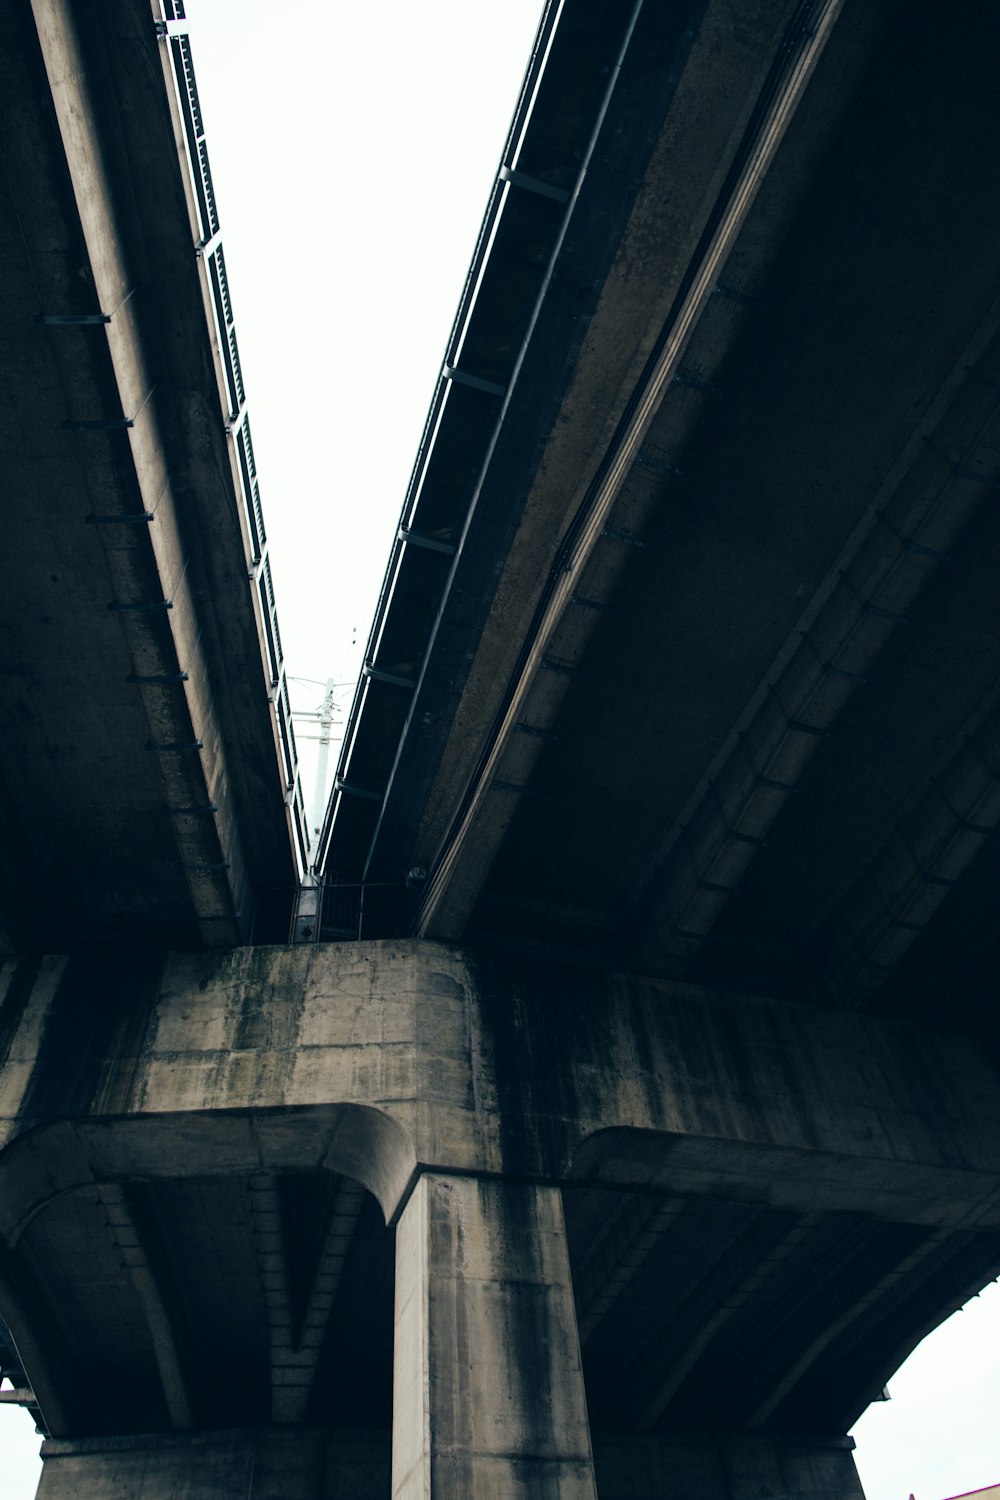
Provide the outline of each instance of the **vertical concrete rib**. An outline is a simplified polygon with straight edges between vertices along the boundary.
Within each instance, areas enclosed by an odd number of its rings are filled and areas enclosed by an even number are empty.
[[[113,1183],[98,1186],[98,1197],[107,1217],[108,1226],[143,1310],[152,1340],[157,1368],[172,1424],[178,1428],[191,1428],[194,1424],[189,1399],[167,1310],[149,1265],[136,1227],[121,1187]]]
[[[923,590],[945,562],[964,525],[982,503],[1000,434],[1000,406],[995,400],[1000,302],[996,300],[953,366],[936,399],[882,481],[836,563],[745,708],[699,786],[677,816],[633,896],[644,960],[656,963],[661,953],[686,961],[697,954],[809,766],[815,752]],[[970,377],[972,371],[986,380],[987,400]]]
[[[840,1333],[859,1321],[875,1307],[883,1297],[919,1269],[923,1263],[934,1259],[951,1234],[950,1230],[941,1229],[931,1232],[918,1247],[903,1257],[860,1298],[831,1321],[825,1328],[809,1341],[771,1389],[761,1393],[761,1399],[746,1423],[749,1428],[760,1427],[768,1420],[809,1369]]]
[[[125,248],[127,237],[119,221],[113,175],[100,131],[76,14],[66,0],[32,0],[32,9],[98,304],[109,313],[102,327],[139,495],[149,523],[133,530],[128,559],[119,541],[102,540],[120,596],[111,601],[130,651],[134,669],[128,679],[139,692],[154,748],[177,739],[177,725],[192,754],[158,753],[164,784],[165,810],[171,818],[179,862],[206,945],[227,946],[245,940],[249,929],[248,875],[226,758],[209,726],[215,693],[204,641],[204,617],[188,578],[189,557],[171,483],[160,412]],[[147,575],[156,580],[154,601],[143,597]]]
[[[687,1344],[682,1355],[674,1363],[638,1416],[637,1424],[641,1431],[653,1428],[663,1415],[671,1401],[721,1328],[749,1301],[758,1295],[765,1281],[783,1261],[800,1248],[806,1237],[819,1222],[819,1215],[806,1215],[799,1220],[798,1224],[765,1254],[740,1281],[702,1324],[698,1332]]]
[[[366,1190],[348,1179],[341,1182],[299,1329],[294,1324],[289,1272],[277,1179],[269,1174],[257,1174],[250,1179],[251,1215],[268,1318],[271,1368],[272,1419],[281,1423],[303,1423],[328,1322]]]
[[[1000,828],[1000,707],[996,688],[979,707],[982,717],[978,724],[964,726],[937,776],[898,822],[891,836],[839,902],[829,923],[830,941],[824,968],[826,980],[856,1006],[864,1006],[886,983],[985,844]]]
[[[584,1346],[594,1330],[625,1290],[679,1214],[684,1210],[687,1200],[680,1198],[667,1198],[664,1202],[650,1196],[628,1199],[619,1212],[609,1217],[576,1279],[580,1342]]]

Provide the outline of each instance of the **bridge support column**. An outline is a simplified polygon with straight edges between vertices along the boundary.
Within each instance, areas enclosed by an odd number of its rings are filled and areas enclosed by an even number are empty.
[[[393,1500],[518,1500],[597,1500],[560,1190],[556,1188],[502,1181],[426,1174],[421,1177],[397,1227],[393,1485]]]

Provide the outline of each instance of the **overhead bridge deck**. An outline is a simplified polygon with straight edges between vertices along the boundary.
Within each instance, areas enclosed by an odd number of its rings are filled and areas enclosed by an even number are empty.
[[[7,702],[0,891],[13,953],[0,969],[0,1348],[48,1432],[40,1500],[113,1495],[119,1500],[746,1500],[862,1500],[848,1431],[919,1339],[1000,1271],[1000,1044],[996,908],[1000,813],[1000,255],[1000,9],[920,0],[566,0],[546,6],[396,533],[316,866],[286,946],[289,900],[306,858],[256,472],[182,5],[21,0],[0,10],[2,145],[10,183],[4,347],[10,519],[0,623]]]
[[[283,939],[293,890],[309,862],[295,749],[247,406],[204,133],[186,35],[159,35],[143,6],[7,6],[0,22],[4,166],[3,469],[4,590],[0,613],[4,722],[0,751],[0,909],[12,949],[55,949],[109,937],[227,946],[259,932]]]

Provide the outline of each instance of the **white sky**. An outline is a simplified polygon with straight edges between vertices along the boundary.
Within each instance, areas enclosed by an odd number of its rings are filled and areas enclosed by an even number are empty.
[[[354,682],[402,498],[540,9],[540,0],[371,0],[360,6],[305,0],[188,0],[194,55],[221,220],[288,670],[304,678]],[[870,1500],[939,1500],[1000,1481],[1000,1288],[992,1287],[924,1344],[891,1382],[892,1401],[872,1407],[856,1428],[858,1466]],[[31,1500],[37,1481],[37,1435],[22,1411],[0,1406],[0,1500]],[[323,688],[300,687],[296,706],[316,708]]]
[[[268,0],[189,0],[192,44],[220,213],[288,671],[299,677],[348,683],[339,695],[346,715],[414,456],[538,19],[541,0],[379,0],[347,7],[324,0],[291,0],[279,9]],[[294,708],[313,709],[322,697],[322,686],[292,685]],[[308,807],[311,726],[298,724]]]

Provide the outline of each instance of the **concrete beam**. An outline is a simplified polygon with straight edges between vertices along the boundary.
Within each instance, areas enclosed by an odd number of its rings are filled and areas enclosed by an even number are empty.
[[[76,1440],[48,1440],[42,1445],[43,1469],[37,1500],[97,1500],[112,1493],[118,1500],[162,1500],[165,1495],[197,1493],[199,1500],[360,1500],[389,1494],[388,1451],[369,1437],[302,1429],[294,1432],[274,1428]],[[595,1467],[602,1500],[757,1500],[762,1493],[801,1500],[864,1500],[848,1439],[757,1439],[736,1435],[701,1438],[598,1440],[595,1444]]]
[[[761,1398],[747,1422],[748,1427],[757,1428],[765,1424],[787,1395],[821,1353],[828,1347],[842,1330],[863,1318],[867,1310],[875,1304],[887,1288],[901,1283],[924,1264],[935,1257],[946,1238],[944,1230],[930,1233],[916,1250],[904,1257],[860,1299],[838,1317],[832,1318],[824,1329],[811,1340],[798,1358],[786,1370],[773,1388],[761,1393]]]
[[[83,1371],[56,1368],[59,1353],[65,1354],[65,1350],[52,1351],[52,1326],[45,1327],[39,1317],[37,1305],[29,1307],[10,1280],[3,1258],[0,1254],[0,1305],[23,1369],[30,1370],[32,1399],[39,1409],[39,1421],[45,1423],[48,1431],[70,1431],[69,1408],[64,1397],[72,1377],[83,1379]]]
[[[745,161],[729,189],[716,224],[712,225],[707,197],[698,205],[709,241],[697,246],[692,264],[686,268],[680,305],[672,308],[657,357],[644,365],[598,472],[569,524],[549,574],[551,588],[541,587],[524,651],[503,680],[509,683],[484,751],[441,848],[432,849],[433,859],[417,860],[434,867],[422,905],[417,929],[423,937],[459,940],[513,815],[516,798],[498,800],[490,795],[540,673],[544,678],[556,633],[573,602],[595,549],[599,549],[620,490],[640,455],[643,440],[679,369],[684,351],[710,299],[763,180],[797,108],[839,15],[842,0],[823,0],[807,32],[797,32],[786,57],[776,32],[747,50],[744,43],[753,30],[722,7],[710,17],[695,44],[690,70],[696,76],[701,51],[723,53],[725,64],[714,54],[711,62],[718,75],[728,69],[726,96],[742,99],[735,112],[744,124],[743,88],[755,90],[774,48],[781,54],[782,70]],[[736,129],[722,148],[734,157],[742,133]],[[506,564],[519,589],[524,559]],[[532,582],[543,584],[544,568],[535,557]],[[561,695],[558,683],[551,690],[550,713],[554,715]],[[532,760],[531,747],[518,742],[519,758]],[[503,635],[511,638],[509,616],[504,618]],[[612,344],[621,342],[616,328]]]
[[[169,1310],[157,1284],[122,1189],[114,1184],[103,1184],[99,1189],[99,1200],[105,1212],[109,1231],[141,1304],[152,1341],[158,1370],[172,1424],[179,1429],[194,1427],[189,1395],[171,1323]]]
[[[868,1004],[884,985],[1000,824],[1000,712],[996,691],[978,706],[972,723],[967,723],[941,758],[942,769],[830,915],[827,926],[831,934],[829,953],[822,977],[833,993],[850,994],[857,1005]]]
[[[676,1197],[658,1198],[628,1198],[615,1213],[609,1214],[602,1231],[585,1264],[577,1269],[574,1280],[581,1344],[586,1345],[588,1338],[634,1277],[663,1233],[682,1211],[686,1200]]]
[[[337,1480],[364,1481],[366,1463],[336,1462],[337,1446],[322,1432],[310,1429],[265,1428],[172,1435],[113,1436],[86,1440],[49,1439],[42,1446],[43,1469],[36,1500],[104,1500],[112,1495],[118,1500],[159,1500],[182,1495],[198,1496],[200,1500],[323,1500],[327,1496],[359,1493],[353,1488],[339,1489]]]
[[[1000,305],[997,301],[959,354],[933,403],[906,440],[853,531],[705,772],[653,849],[643,881],[633,893],[639,964],[656,971],[666,958],[688,961],[698,953],[794,793],[820,744],[932,580],[989,490],[974,476],[990,472],[1000,434],[996,376],[1000,363]],[[844,904],[848,928],[830,968],[839,980],[855,978],[859,995],[870,996],[912,942],[924,919],[910,913],[913,861],[902,872],[889,868],[876,877],[885,892],[853,891]],[[928,880],[919,889],[919,905],[931,915],[934,897]],[[980,839],[966,839],[966,864],[980,846]],[[887,850],[880,865],[900,864],[894,850]]]
[[[720,1329],[738,1310],[757,1294],[762,1283],[792,1253],[796,1246],[818,1222],[818,1216],[803,1216],[792,1233],[783,1237],[758,1261],[740,1283],[702,1324],[696,1336],[689,1341],[683,1356],[672,1364],[669,1373],[660,1383],[638,1419],[638,1426],[643,1429],[653,1428],[688,1375]]]
[[[44,966],[17,1021],[0,1083],[0,1232],[12,1243],[50,1195],[84,1182],[294,1168],[337,1170],[372,1191],[393,1220],[421,1170],[511,1172],[554,1181],[696,1193],[718,1191],[803,1212],[838,1208],[953,1229],[1000,1228],[1000,1092],[991,1060],[972,1036],[676,983],[572,970],[495,965],[435,943],[384,942],[177,955],[135,995],[133,972],[100,970],[105,1006],[78,1041],[80,988],[89,957]],[[73,1120],[66,1120],[65,1048],[74,1046]],[[126,986],[117,1010],[112,1002],[115,984]]]

